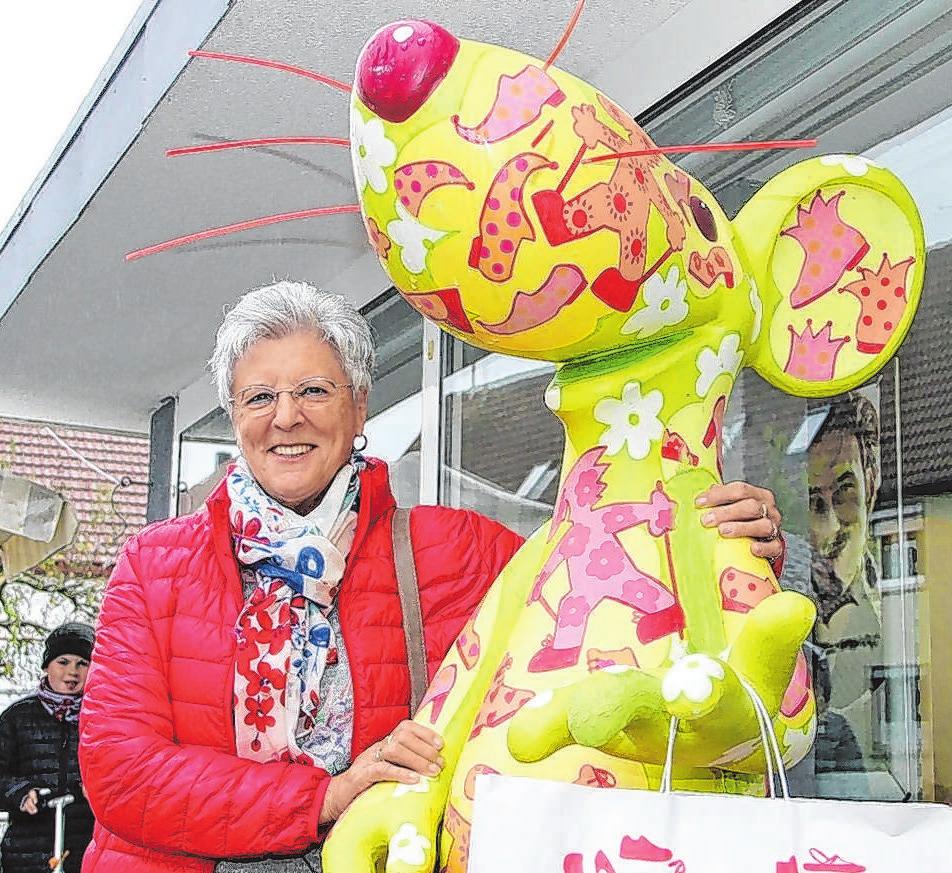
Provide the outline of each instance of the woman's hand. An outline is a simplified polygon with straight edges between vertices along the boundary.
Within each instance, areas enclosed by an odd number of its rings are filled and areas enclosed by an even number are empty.
[[[782,516],[776,505],[774,494],[770,490],[739,481],[710,487],[697,501],[699,506],[710,507],[702,516],[702,523],[707,527],[717,527],[720,534],[726,538],[750,537],[752,554],[774,562],[783,555],[784,545],[781,536]]]
[[[32,815],[36,815],[39,810],[39,796],[36,789],[32,789],[22,798],[20,805],[20,811]]]
[[[360,754],[345,772],[332,778],[326,794],[320,818],[322,824],[336,820],[359,794],[378,782],[390,781],[411,784],[417,783],[421,776],[433,777],[439,774],[444,764],[440,751],[444,742],[437,733],[410,720],[404,720],[389,735]]]

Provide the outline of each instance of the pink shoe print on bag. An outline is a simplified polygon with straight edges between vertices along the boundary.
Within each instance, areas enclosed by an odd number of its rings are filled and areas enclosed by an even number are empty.
[[[838,855],[828,856],[816,848],[811,848],[810,853],[813,860],[803,865],[803,869],[812,873],[864,873],[867,867],[843,859]]]

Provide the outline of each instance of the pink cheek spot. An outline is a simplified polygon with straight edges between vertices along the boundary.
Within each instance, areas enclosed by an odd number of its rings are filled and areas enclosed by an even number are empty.
[[[497,262],[493,264],[491,269],[494,274],[498,275],[504,272],[504,268],[503,264]]]
[[[419,181],[414,180],[411,184],[411,190],[415,193],[420,193],[422,187]]]
[[[510,192],[510,197],[512,201],[519,202],[521,195],[521,190],[517,187],[513,187]]]
[[[527,160],[523,158],[519,158],[516,162],[516,169],[521,172],[524,172],[528,168],[528,164]]]
[[[461,172],[455,167],[451,167],[449,170],[449,175],[453,178],[458,178],[461,176]]]
[[[403,182],[401,179],[397,178],[394,182],[395,187],[397,190],[401,190],[403,186]]]
[[[400,197],[401,201],[401,202],[404,206],[408,206],[410,202],[410,201],[409,197],[405,196]]]
[[[491,222],[486,226],[486,231],[488,235],[494,236],[498,234],[498,227],[495,223]]]
[[[503,239],[500,244],[500,248],[503,253],[508,254],[512,253],[514,249],[514,246],[512,241],[508,239]]]
[[[402,169],[402,171],[405,176],[409,176],[411,175],[413,171],[412,167],[408,166],[407,166]]]
[[[494,210],[498,210],[500,206],[500,202],[496,197],[492,197],[487,200],[487,205],[489,209]]]
[[[506,218],[507,223],[509,226],[514,228],[519,226],[521,223],[521,216],[516,212],[509,212]]]
[[[495,180],[499,183],[505,183],[508,179],[508,169],[504,169],[499,172]]]
[[[438,168],[433,164],[428,164],[426,167],[426,174],[430,177],[436,177],[438,173]]]
[[[490,248],[483,246],[480,253],[480,257],[484,259],[490,257],[491,253]]]

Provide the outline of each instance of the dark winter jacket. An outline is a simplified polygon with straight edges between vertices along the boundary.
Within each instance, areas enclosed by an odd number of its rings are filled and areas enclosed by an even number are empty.
[[[54,813],[42,805],[36,816],[20,811],[20,804],[31,789],[49,788],[55,797],[69,792],[76,800],[66,808],[66,848],[70,851],[64,867],[67,873],[79,873],[83,854],[92,837],[93,815],[81,791],[78,761],[78,728],[76,723],[57,721],[33,695],[12,705],[0,715],[0,808],[10,814],[11,823],[2,841],[2,873],[37,873],[48,870],[48,861],[54,852]]]

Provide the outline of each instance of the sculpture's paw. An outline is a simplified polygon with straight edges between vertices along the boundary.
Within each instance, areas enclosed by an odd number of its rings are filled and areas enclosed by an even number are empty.
[[[379,783],[356,799],[334,826],[324,845],[322,853],[323,869],[329,873],[344,871],[348,873],[431,873],[436,863],[436,836],[443,812],[443,803],[437,799],[434,783],[425,778],[415,785]]]
[[[641,759],[647,748],[656,748],[667,733],[668,716],[660,696],[659,678],[632,668],[619,665],[595,673],[572,685],[540,693],[522,708],[510,724],[507,735],[509,750],[517,760],[525,762],[538,761],[569,745],[576,744],[603,750],[621,757]],[[629,736],[637,736],[638,742],[634,745]]]

